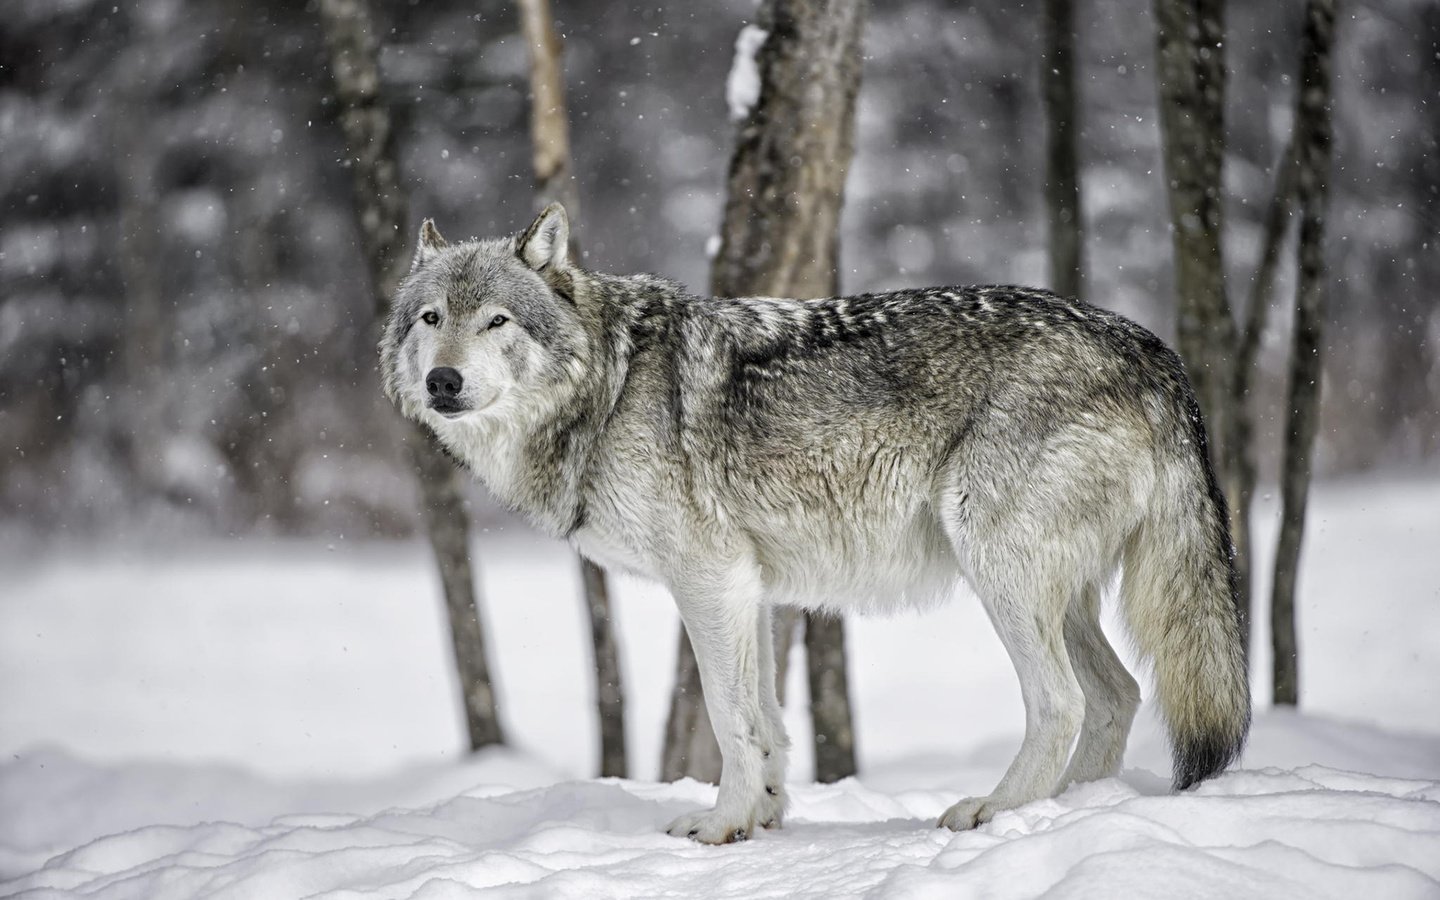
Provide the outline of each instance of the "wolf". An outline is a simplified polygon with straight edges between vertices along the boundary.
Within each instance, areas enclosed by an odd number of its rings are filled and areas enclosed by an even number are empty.
[[[380,346],[384,391],[405,415],[421,422],[506,505],[602,565],[659,579],[672,593],[697,656],[708,712],[724,759],[717,804],[670,823],[669,833],[707,843],[734,842],[783,823],[787,740],[774,688],[771,608],[781,603],[829,612],[882,611],[948,599],[962,578],[972,587],[1014,663],[1027,724],[1017,756],[991,794],[956,802],[938,822],[954,830],[972,829],[1002,811],[1117,772],[1141,693],[1098,624],[1102,592],[1123,569],[1117,596],[1126,626],[1153,670],[1179,791],[1220,772],[1238,757],[1248,732],[1250,703],[1225,502],[1208,461],[1205,428],[1179,358],[1150,332],[1120,315],[1045,291],[1006,286],[945,287],[812,300],[700,297],[664,277],[589,272],[570,259],[567,213],[553,204],[517,236],[449,244],[428,219],[421,228],[410,271],[396,292]]]

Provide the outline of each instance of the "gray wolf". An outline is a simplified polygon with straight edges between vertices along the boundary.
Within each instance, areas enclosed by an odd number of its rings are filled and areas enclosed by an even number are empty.
[[[518,236],[449,245],[427,220],[410,271],[397,291],[381,345],[384,389],[405,415],[420,421],[503,502],[605,566],[643,573],[670,588],[694,647],[724,767],[716,807],[678,818],[667,830],[706,843],[728,843],[782,823],[787,741],[774,691],[771,607],[779,603],[832,611],[884,610],[947,599],[961,577],[973,587],[1015,665],[1026,710],[1026,730],[1018,755],[990,795],[957,802],[939,822],[955,830],[972,828],[1002,811],[1117,772],[1141,693],[1098,625],[1102,591],[1123,568],[1118,601],[1136,645],[1153,663],[1158,699],[1172,745],[1177,790],[1216,774],[1237,758],[1249,728],[1250,702],[1236,605],[1225,502],[1210,470],[1202,421],[1179,358],[1150,332],[1117,314],[1038,290],[1002,286],[938,288],[815,300],[702,298],[661,277],[587,272],[569,259],[567,214],[554,204]]]

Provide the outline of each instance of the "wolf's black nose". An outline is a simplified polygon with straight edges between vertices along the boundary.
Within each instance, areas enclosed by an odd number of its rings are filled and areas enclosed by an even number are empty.
[[[434,397],[446,399],[454,399],[458,396],[464,383],[461,375],[456,369],[449,367],[438,367],[431,370],[426,377],[426,384],[429,394]]]

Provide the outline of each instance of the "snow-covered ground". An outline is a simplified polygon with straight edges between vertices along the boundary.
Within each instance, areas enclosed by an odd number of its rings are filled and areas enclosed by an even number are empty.
[[[480,536],[490,641],[512,749],[463,757],[442,613],[422,546],[242,542],[147,550],[74,546],[0,559],[0,896],[455,897],[485,889],[521,896],[1011,896],[1440,897],[1440,478],[1433,476],[1323,484],[1314,498],[1301,587],[1302,714],[1259,709],[1243,767],[1182,796],[1168,795],[1164,740],[1146,708],[1132,738],[1123,776],[1018,809],[967,835],[932,829],[931,821],[960,796],[987,791],[1013,756],[1023,724],[1014,673],[978,606],[968,595],[933,613],[851,623],[850,643],[862,776],[837,785],[812,786],[801,678],[791,681],[792,808],[785,828],[732,847],[701,847],[659,832],[673,816],[713,800],[711,786],[653,784],[678,622],[663,591],[633,580],[616,584],[634,780],[588,780],[597,752],[574,562],[563,549],[512,531]],[[1257,627],[1256,697],[1268,696],[1266,633]],[[1274,509],[1264,505],[1261,532],[1269,545]]]

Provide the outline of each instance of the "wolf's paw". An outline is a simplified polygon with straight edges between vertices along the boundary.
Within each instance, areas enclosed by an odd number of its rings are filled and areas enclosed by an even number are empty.
[[[717,808],[680,816],[667,827],[667,833],[676,837],[686,837],[701,843],[716,845],[731,843],[747,840],[751,836],[752,824],[746,821],[736,821],[731,817],[722,815]]]
[[[994,815],[1006,807],[994,802],[989,796],[978,798],[966,798],[946,810],[937,823],[937,827],[944,827],[956,831],[970,830],[982,824],[989,822]]]
[[[783,785],[766,786],[764,793],[757,805],[756,814],[756,820],[762,828],[773,829],[782,827],[785,810],[787,803],[787,797]]]

